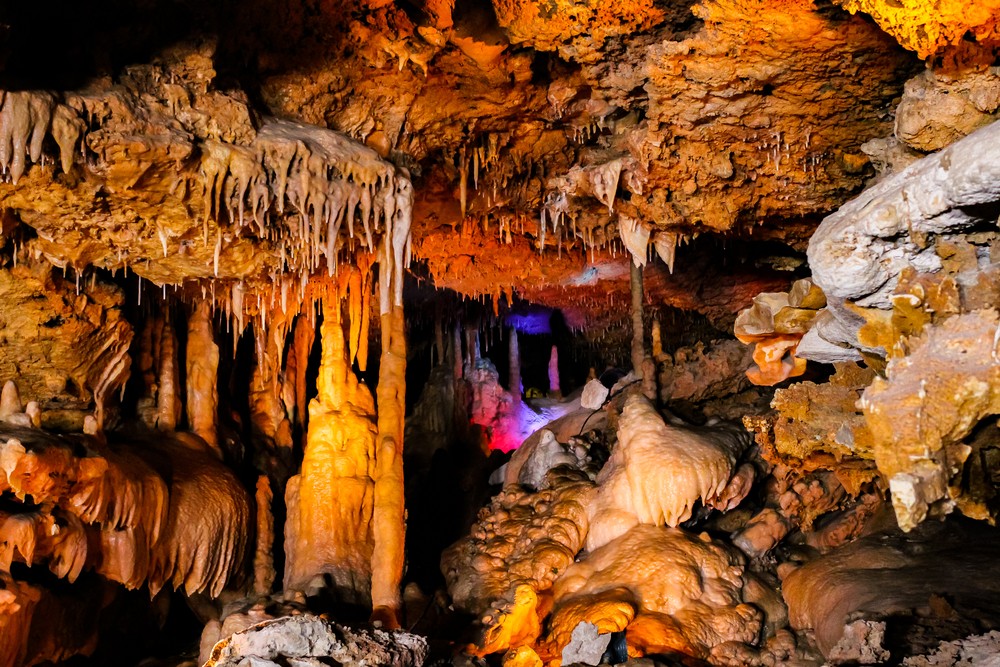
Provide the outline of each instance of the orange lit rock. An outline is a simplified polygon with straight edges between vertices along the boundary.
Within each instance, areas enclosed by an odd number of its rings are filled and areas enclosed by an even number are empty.
[[[484,626],[481,640],[476,644],[466,647],[466,651],[474,655],[481,656],[499,652],[505,649],[533,645],[541,633],[541,618],[539,612],[538,594],[534,587],[528,584],[521,584],[503,599],[497,602],[482,619]]]
[[[531,648],[527,646],[522,646],[509,650],[505,656],[503,667],[543,667],[543,662],[535,651]]]
[[[218,377],[219,349],[215,342],[212,321],[212,310],[210,302],[203,300],[196,304],[189,318],[186,353],[186,385],[187,395],[186,406],[189,428],[198,435],[222,457],[218,439]]]
[[[168,582],[175,589],[183,589],[188,595],[205,592],[212,597],[218,597],[227,585],[239,585],[245,579],[249,553],[249,534],[252,529],[252,500],[231,470],[216,459],[215,452],[202,439],[189,434],[181,433],[166,441],[152,443],[149,449],[141,449],[137,452],[154,466],[166,466],[171,472],[169,516],[150,559],[149,589],[154,596]]]
[[[163,324],[159,340],[159,350],[156,425],[160,430],[171,431],[176,429],[181,417],[183,406],[179,393],[181,391],[178,349],[178,343],[172,319],[172,314],[167,310],[164,315]]]
[[[805,460],[814,451],[826,452],[841,458],[846,457],[873,458],[873,442],[863,414],[856,404],[865,388],[875,379],[877,373],[852,362],[842,362],[836,365],[837,371],[829,382],[818,384],[811,382],[799,382],[787,388],[776,391],[772,406],[781,414],[774,427],[775,445],[779,453]]]
[[[65,279],[46,262],[0,269],[0,294],[5,295],[0,311],[0,326],[5,334],[0,349],[0,378],[16,378],[23,402],[38,401],[43,411],[62,409],[88,410],[96,404],[108,400],[128,377],[130,360],[128,352],[133,333],[121,310],[124,297],[122,290],[101,280],[81,278],[79,293],[71,280]]]
[[[16,581],[8,574],[0,571],[0,667],[18,667],[23,663],[27,649],[28,637],[35,608],[41,598],[42,590],[26,583]]]
[[[630,655],[642,656],[651,654],[678,653],[689,655],[694,655],[696,651],[684,636],[681,629],[673,618],[666,614],[651,612],[645,612],[638,615],[628,626],[626,637]]]
[[[285,530],[286,563],[283,588],[311,591],[324,587],[323,575],[329,575],[334,593],[344,602],[367,604],[371,598],[372,518],[375,500],[375,460],[377,428],[374,403],[371,394],[350,369],[341,318],[342,302],[336,293],[324,299],[324,318],[322,328],[322,360],[317,381],[318,396],[310,402],[308,436],[300,474],[290,479],[284,496],[288,513]]]
[[[779,335],[757,342],[753,356],[754,361],[757,366],[747,371],[747,376],[753,384],[761,386],[771,386],[792,377],[801,376],[806,371],[807,360],[794,357],[795,349],[801,339],[800,335]]]
[[[921,58],[926,58],[946,46],[958,44],[967,34],[982,42],[995,43],[1000,39],[1000,27],[997,17],[1000,12],[1000,2],[992,0],[970,3],[963,0],[946,0],[929,5],[919,0],[903,0],[898,2],[886,0],[837,0],[839,4],[853,13],[864,12],[873,17],[880,27],[897,39],[900,44],[909,49],[916,51]]]
[[[626,587],[609,589],[590,595],[576,596],[556,604],[548,623],[549,630],[542,647],[545,654],[555,657],[560,656],[572,637],[572,633],[581,622],[588,622],[596,625],[600,634],[622,631],[631,623],[637,612],[637,602],[631,592]]]
[[[262,471],[266,471],[280,488],[294,471],[292,460],[293,434],[291,421],[296,417],[296,396],[295,347],[289,351],[286,372],[282,374],[281,367],[287,329],[285,315],[271,312],[266,329],[262,326],[256,342],[258,347],[250,389],[250,413],[252,428],[252,441],[255,446],[258,466]]]
[[[256,505],[257,528],[256,533],[256,549],[254,559],[254,592],[259,595],[265,596],[271,593],[276,576],[273,561],[272,547],[274,542],[274,519],[271,505],[273,496],[267,476],[262,474],[258,479],[255,499]]]
[[[489,508],[481,510],[478,522],[470,535],[454,544],[441,555],[441,567],[456,608],[483,617],[485,635],[476,652],[503,650],[503,641],[533,633],[522,628],[494,627],[498,624],[530,621],[531,615],[516,611],[519,590],[521,603],[546,591],[582,548],[588,527],[587,509],[595,486],[581,473],[561,466],[548,472],[546,490],[531,494],[515,484],[494,498]],[[529,596],[524,586],[534,592]]]
[[[569,566],[552,589],[556,600],[552,627],[564,627],[556,621],[561,609],[566,609],[569,601],[601,594],[602,604],[595,608],[619,609],[614,613],[623,618],[632,604],[642,613],[665,614],[675,623],[682,641],[675,635],[673,649],[680,650],[686,645],[695,657],[705,657],[713,646],[729,641],[748,643],[755,641],[762,624],[761,612],[742,602],[741,592],[744,585],[744,557],[736,550],[713,541],[706,533],[699,537],[675,528],[639,525]],[[661,629],[662,636],[667,640],[669,633]],[[617,594],[606,592],[617,589]]]

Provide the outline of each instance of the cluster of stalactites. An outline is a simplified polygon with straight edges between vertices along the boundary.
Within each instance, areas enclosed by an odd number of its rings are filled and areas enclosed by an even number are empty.
[[[235,234],[252,234],[275,245],[280,262],[271,271],[270,280],[281,283],[283,306],[289,289],[288,274],[298,274],[301,285],[324,268],[329,277],[336,273],[341,252],[378,251],[380,234],[389,239],[392,252],[387,258],[399,275],[411,260],[410,223],[414,193],[407,173],[384,160],[374,151],[342,133],[314,126],[267,118],[250,145],[242,146],[209,139],[198,142],[201,158],[197,175],[179,173],[172,194],[179,197],[200,193],[204,243],[215,249],[214,272],[217,277],[223,244]],[[88,124],[72,107],[58,102],[55,94],[45,91],[0,92],[0,171],[5,179],[16,184],[32,164],[45,164],[44,140],[50,133],[59,147],[62,170],[71,171],[78,146],[85,147]],[[209,223],[216,221],[215,239],[211,238]],[[401,303],[401,290],[396,288],[395,303]],[[223,230],[223,221],[227,219],[232,229]],[[161,230],[165,254],[166,239]]]
[[[463,218],[465,217],[468,207],[468,184],[470,169],[473,177],[473,187],[478,191],[481,169],[489,179],[491,191],[487,193],[492,199],[497,199],[497,190],[505,190],[509,181],[509,175],[501,166],[502,151],[511,137],[509,133],[488,133],[478,141],[462,145],[457,156],[457,164],[459,171],[460,205]]]
[[[380,232],[403,246],[400,255],[408,266],[410,258],[409,224],[412,208],[412,187],[407,176],[370,149],[337,131],[274,119],[266,119],[249,148],[207,140],[200,168],[206,236],[203,242],[208,243],[207,221],[214,215],[217,222],[224,208],[229,219],[241,228],[252,223],[258,236],[278,243],[281,259],[279,271],[306,274],[325,268],[330,277],[337,271],[338,256],[345,247],[373,252]],[[271,217],[280,217],[284,225],[271,225]],[[221,247],[221,230],[216,240],[217,249]]]
[[[44,91],[0,91],[0,172],[5,180],[9,179],[16,185],[31,163],[37,163],[43,160],[43,141],[50,131],[60,149],[60,160],[63,170],[68,172],[72,166],[75,149],[84,127],[83,123],[72,109],[62,104],[57,104],[54,95]]]

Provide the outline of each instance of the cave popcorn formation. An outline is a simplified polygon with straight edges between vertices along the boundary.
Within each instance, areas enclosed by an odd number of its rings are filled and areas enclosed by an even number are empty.
[[[1000,7],[996,0],[780,2],[769,0],[589,3],[431,0],[327,3],[248,0],[236,13],[216,2],[52,7],[45,1],[0,8],[0,544],[0,667],[63,664],[250,666],[493,664],[509,667],[702,662],[720,667],[833,664],[975,665],[996,662],[1000,602],[996,575],[1000,400]],[[36,25],[50,36],[39,50]]]

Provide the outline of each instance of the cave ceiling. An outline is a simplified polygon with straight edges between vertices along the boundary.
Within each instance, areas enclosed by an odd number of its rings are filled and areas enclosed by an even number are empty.
[[[290,135],[282,121],[329,128],[365,144],[346,156],[327,148],[327,162],[358,167],[352,178],[375,193],[391,170],[408,175],[414,194],[412,257],[425,265],[434,284],[472,295],[519,296],[570,309],[581,325],[627,305],[628,251],[618,228],[624,222],[647,233],[663,258],[677,256],[673,272],[654,259],[649,300],[727,320],[762,290],[787,288],[792,278],[745,261],[717,262],[722,247],[750,256],[772,254],[775,242],[791,257],[799,256],[820,219],[860,191],[875,173],[860,144],[890,134],[904,83],[923,67],[920,59],[972,35],[984,42],[996,37],[994,11],[960,11],[945,3],[915,31],[913,2],[772,0],[573,2],[561,0],[383,0],[204,3],[154,0],[136,5],[111,2],[89,10],[60,3],[6,8],[0,40],[0,87],[11,96],[26,89],[34,140],[19,148],[10,118],[0,134],[0,201],[8,237],[18,221],[33,229],[21,243],[59,266],[130,271],[161,286],[213,278],[272,286],[284,275],[325,272],[323,262],[289,258],[295,250],[273,230],[296,227],[296,197],[253,197],[256,182],[275,177],[268,158],[310,140]],[[52,47],[38,52],[33,24],[45,15],[52,27]],[[359,228],[337,257],[369,249]],[[690,275],[717,277],[701,287]]]

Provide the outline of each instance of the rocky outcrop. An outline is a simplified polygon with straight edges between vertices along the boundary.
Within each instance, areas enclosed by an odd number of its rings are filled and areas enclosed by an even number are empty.
[[[124,293],[120,288],[94,276],[76,277],[76,283],[64,277],[46,262],[25,264],[0,269],[0,291],[4,296],[0,308],[0,377],[14,378],[24,402],[36,401],[42,409],[43,421],[47,426],[82,430],[83,414],[103,405],[129,377],[131,359],[128,352],[134,333],[123,312]]]
[[[996,531],[982,525],[966,527],[950,523],[928,523],[906,537],[897,531],[863,537],[786,574],[782,584],[792,626],[797,629],[811,628],[823,653],[829,657],[845,631],[845,624],[853,620],[885,621],[903,635],[909,625],[919,633],[919,624],[913,621],[922,613],[935,617],[929,622],[941,624],[948,617],[974,618],[985,609],[994,609],[999,592],[991,573],[997,567],[992,554],[996,546]],[[940,598],[945,592],[950,603]]]
[[[300,615],[279,618],[254,625],[219,642],[206,663],[206,667],[232,667],[247,663],[268,667],[278,664],[320,665],[332,660],[339,664],[360,664],[378,666],[421,667],[428,654],[428,646],[424,638],[402,631],[352,629],[312,615]]]
[[[846,332],[857,334],[860,319],[844,309],[843,302],[849,300],[862,307],[888,309],[892,307],[891,297],[903,269],[910,267],[924,274],[942,270],[942,261],[935,251],[935,240],[954,240],[977,224],[991,222],[989,205],[1000,198],[1000,125],[993,124],[946,148],[913,164],[909,168],[869,189],[825,219],[810,241],[808,254],[814,282],[823,290],[831,304],[830,310]],[[989,257],[982,250],[976,256]]]

